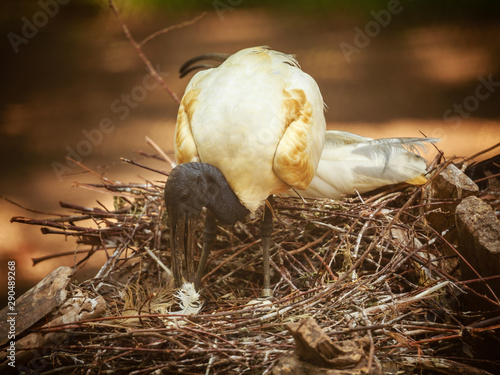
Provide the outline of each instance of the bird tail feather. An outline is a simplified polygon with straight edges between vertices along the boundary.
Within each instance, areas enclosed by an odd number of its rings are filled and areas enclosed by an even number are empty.
[[[440,141],[434,138],[393,138],[373,139],[341,131],[326,131],[325,144],[316,174],[308,189],[300,192],[303,196],[320,197],[338,199],[345,195],[351,195],[357,192],[363,193],[387,185],[405,182],[416,185],[424,184],[427,180],[424,176],[426,172],[426,162],[420,155],[427,152],[426,144]]]

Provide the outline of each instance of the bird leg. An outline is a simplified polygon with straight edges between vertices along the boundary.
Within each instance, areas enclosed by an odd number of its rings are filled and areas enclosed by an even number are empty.
[[[264,216],[260,228],[260,233],[263,252],[263,273],[264,277],[263,284],[262,297],[272,297],[272,291],[270,287],[270,252],[271,238],[273,230],[273,215],[271,210],[267,204],[265,204]]]
[[[205,273],[205,268],[209,253],[214,244],[216,237],[216,220],[212,213],[208,210],[207,210],[204,229],[203,236],[203,244],[202,251],[196,274],[195,283],[195,289],[199,291],[201,280]]]

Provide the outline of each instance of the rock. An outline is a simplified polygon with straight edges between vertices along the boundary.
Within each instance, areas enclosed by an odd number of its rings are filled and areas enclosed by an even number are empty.
[[[105,314],[106,310],[106,300],[100,295],[90,296],[88,292],[84,291],[80,288],[74,287],[70,295],[62,305],[49,316],[47,317],[48,323],[42,326],[42,328],[47,328],[63,324],[75,323],[80,321],[99,317]]]
[[[286,356],[282,357],[278,360],[271,373],[273,375],[308,375],[312,374],[319,375],[340,375],[345,373],[340,370],[331,369],[318,367],[318,366],[302,361],[297,358],[293,356]]]
[[[454,165],[450,164],[436,176],[432,177],[432,181],[426,189],[424,193],[427,203],[436,203],[441,202],[443,203],[429,205],[426,211],[435,211],[428,215],[428,219],[433,228],[440,232],[450,227],[454,224],[453,214],[461,199],[471,196],[477,196],[479,192],[479,188],[468,176],[463,173]]]
[[[430,211],[426,217],[430,225],[439,233],[451,228],[455,225],[454,212],[461,200],[469,196],[477,196],[479,192],[478,186],[466,175],[462,172],[454,165],[450,164],[436,176],[431,178],[432,182],[426,188],[424,192],[425,201],[429,204],[425,207],[425,211]],[[450,271],[456,266],[456,261],[452,259],[443,262],[442,266],[446,271]],[[452,230],[444,236],[450,242],[455,243],[457,239],[456,235],[456,230]],[[445,248],[445,255],[456,255],[451,252],[447,252]]]
[[[106,313],[106,302],[102,296],[97,294],[92,296],[75,286],[70,293],[66,289],[72,270],[68,267],[61,267],[55,270],[19,299],[25,301],[18,307],[25,311],[30,306],[40,300],[39,311],[33,310],[29,313],[29,320],[22,320],[22,327],[29,328],[31,321],[37,322],[42,314],[48,322],[39,328],[48,328],[66,324],[76,323],[80,321],[100,317]],[[40,361],[37,365],[40,369],[48,366],[47,359],[42,357],[45,353],[44,346],[58,346],[68,344],[70,340],[67,331],[34,332],[20,338],[16,338],[15,347],[17,368],[21,374],[22,369],[29,370],[26,364],[31,361]],[[5,361],[7,357],[0,351],[0,373],[6,373],[3,371],[9,369]],[[43,298],[53,297],[51,304]]]
[[[73,270],[68,267],[62,266],[53,271],[35,286],[29,290],[15,301],[15,305],[11,312],[11,306],[5,307],[0,313],[0,347],[9,341],[7,333],[9,328],[8,323],[8,317],[15,316],[15,336],[19,335],[31,326],[65,301],[67,294],[66,288],[70,280]]]
[[[428,198],[433,199],[462,199],[469,196],[477,196],[479,191],[478,186],[466,175],[457,168],[454,164],[450,164],[434,178],[428,188]]]
[[[500,275],[500,222],[496,217],[491,207],[480,199],[472,196],[466,198],[457,206],[456,213],[456,223],[458,231],[458,249],[469,264],[478,272],[481,277]],[[461,261],[462,278],[466,280],[471,279],[478,279],[479,277],[465,262]],[[479,282],[469,285],[481,294],[485,294],[491,299],[496,300],[486,286],[484,282]],[[496,296],[500,298],[500,279],[486,281]]]
[[[375,357],[373,359],[371,368],[368,368],[370,346],[368,337],[357,339],[341,341],[332,341],[327,335],[319,326],[314,319],[310,318],[296,323],[291,323],[287,324],[287,328],[295,340],[296,347],[294,356],[287,356],[280,358],[273,368],[272,373],[274,375],[292,374],[297,375],[315,374],[330,375],[342,375],[381,374],[380,367]]]

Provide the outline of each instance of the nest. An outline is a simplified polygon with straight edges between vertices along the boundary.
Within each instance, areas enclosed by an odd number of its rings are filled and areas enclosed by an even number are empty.
[[[296,324],[312,318],[330,341],[343,343],[363,340],[366,349],[362,367],[347,366],[344,372],[320,372],[329,374],[374,373],[400,374],[465,373],[485,374],[500,369],[499,362],[482,351],[493,342],[498,346],[497,325],[491,324],[481,314],[464,311],[460,308],[463,295],[476,292],[459,279],[459,258],[452,241],[430,224],[428,219],[439,202],[424,203],[422,188],[407,186],[387,189],[375,195],[345,199],[341,201],[277,197],[273,205],[275,217],[271,256],[273,299],[259,300],[262,276],[262,259],[259,236],[260,215],[233,227],[218,227],[216,247],[210,256],[199,297],[180,302],[167,267],[170,263],[170,243],[163,197],[164,181],[130,184],[103,179],[98,184],[81,186],[110,193],[114,196],[114,207],[89,208],[64,204],[71,212],[60,217],[41,220],[17,217],[14,221],[43,226],[42,232],[76,237],[79,243],[87,246],[87,255],[76,267],[80,266],[97,251],[107,251],[107,260],[95,277],[82,283],[69,285],[69,299],[79,295],[101,304],[100,313],[75,321],[54,321],[47,325],[45,320],[30,330],[40,335],[60,335],[37,348],[39,355],[22,361],[23,368],[50,374],[64,373],[85,374],[214,373],[237,374],[278,373],[279,360],[299,353]],[[201,249],[202,227],[200,223],[198,234]]]

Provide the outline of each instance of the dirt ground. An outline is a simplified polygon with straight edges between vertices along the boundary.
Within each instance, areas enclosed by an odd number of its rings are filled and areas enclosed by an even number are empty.
[[[204,52],[233,52],[249,46],[268,45],[275,49],[296,55],[303,69],[317,80],[328,108],[326,115],[328,127],[372,137],[425,136],[442,138],[438,146],[448,156],[456,155],[469,156],[500,141],[500,29],[496,23],[458,20],[420,20],[408,17],[402,4],[399,13],[392,13],[384,26],[374,18],[384,9],[355,13],[346,11],[310,12],[286,12],[261,8],[228,7],[222,11],[214,8],[193,25],[173,30],[147,43],[144,52],[177,95],[181,96],[189,78],[178,79],[177,69],[187,59]],[[15,33],[26,41],[19,44],[6,37],[2,46],[0,119],[2,171],[0,194],[26,207],[45,212],[61,212],[60,201],[87,206],[112,206],[110,197],[72,187],[74,182],[98,182],[98,178],[67,162],[67,154],[112,179],[123,181],[157,180],[163,177],[122,163],[120,157],[141,159],[136,150],[155,152],[145,142],[146,135],[170,153],[178,104],[147,75],[144,65],[124,35],[114,15],[104,6],[62,6],[44,21],[38,4],[27,7],[5,6],[3,29],[5,35]],[[42,236],[39,229],[8,223],[13,215],[44,217],[0,199],[0,257],[3,268],[7,260],[16,260],[19,290],[32,285],[59,264],[73,265],[74,256],[44,262],[33,269],[30,259],[56,252],[75,250],[74,240],[56,236]],[[139,40],[157,30],[196,18],[201,12],[161,11],[123,6],[122,13],[131,31]],[[41,24],[35,35],[26,38],[22,28],[26,19]],[[94,256],[94,266],[103,261]],[[430,150],[429,159],[437,152]]]

